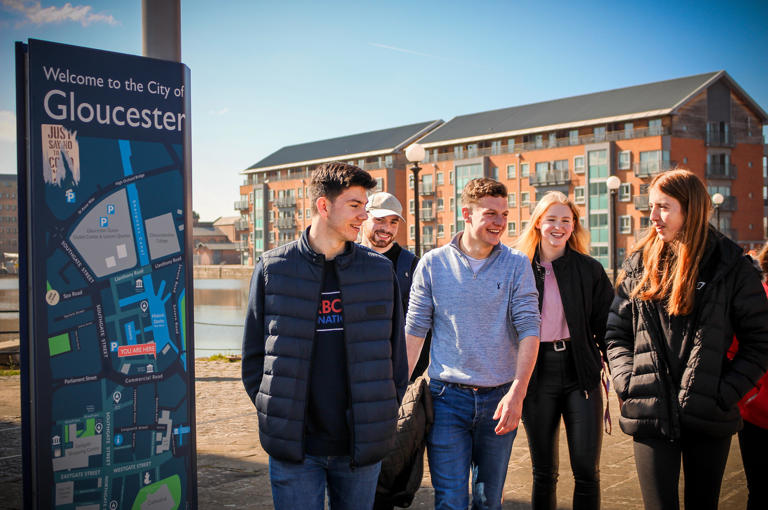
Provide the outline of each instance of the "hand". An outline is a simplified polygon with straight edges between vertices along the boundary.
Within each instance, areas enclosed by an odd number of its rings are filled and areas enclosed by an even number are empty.
[[[493,416],[493,420],[499,420],[495,430],[496,435],[504,435],[514,430],[518,427],[522,412],[523,396],[519,396],[516,391],[516,386],[513,382],[513,385],[500,401]]]

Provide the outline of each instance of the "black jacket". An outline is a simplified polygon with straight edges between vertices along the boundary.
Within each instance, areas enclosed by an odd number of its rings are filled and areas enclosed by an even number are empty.
[[[556,278],[571,339],[571,343],[580,390],[587,393],[599,386],[602,367],[602,357],[605,353],[605,327],[609,308],[614,297],[614,291],[602,265],[592,257],[576,252],[567,245],[564,255],[553,261],[552,266]],[[543,302],[545,271],[539,263],[539,253],[537,249],[532,265],[539,294],[539,310],[541,311]],[[531,392],[536,389],[537,370],[535,369],[529,384]]]
[[[768,302],[757,272],[738,246],[711,228],[700,268],[693,312],[684,318],[682,369],[679,382],[670,375],[668,356],[658,310],[654,302],[630,299],[629,295],[639,282],[643,271],[641,253],[636,251],[624,265],[625,277],[618,288],[609,316],[606,337],[609,361],[616,392],[624,402],[621,412],[620,425],[625,433],[638,437],[660,437],[674,440],[680,437],[681,427],[714,436],[728,436],[741,428],[741,418],[736,402],[758,382],[768,363]],[[735,358],[730,362],[726,355],[735,333],[741,346]]]
[[[242,377],[245,388],[258,411],[259,433],[262,446],[269,455],[285,461],[302,462],[305,454],[304,443],[312,353],[314,348],[317,313],[323,279],[324,257],[311,249],[306,230],[300,239],[265,253],[256,266],[252,280],[243,341]],[[401,299],[391,263],[379,254],[353,243],[348,243],[345,252],[336,257],[336,269],[342,297],[349,391],[349,426],[352,442],[350,447],[353,465],[367,465],[380,461],[388,452],[395,430],[399,404],[407,386],[408,374]]]

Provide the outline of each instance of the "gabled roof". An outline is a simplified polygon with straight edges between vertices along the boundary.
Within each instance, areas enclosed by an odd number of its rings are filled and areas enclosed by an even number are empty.
[[[454,118],[423,138],[420,143],[427,147],[466,140],[479,140],[507,136],[534,130],[551,130],[571,128],[603,122],[616,122],[633,119],[666,115],[673,112],[720,78],[725,78],[737,94],[741,95],[755,110],[757,114],[763,116],[762,122],[766,121],[766,113],[735,82],[724,70],[658,82],[519,106],[460,116]]]
[[[246,174],[260,171],[321,163],[338,159],[348,159],[352,157],[366,157],[390,154],[398,151],[442,123],[442,119],[403,126],[295,145],[283,147],[242,172]]]

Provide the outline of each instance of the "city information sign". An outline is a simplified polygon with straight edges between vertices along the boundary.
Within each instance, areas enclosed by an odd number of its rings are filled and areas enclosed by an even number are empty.
[[[196,480],[192,309],[189,68],[177,63],[32,40],[28,44],[16,43],[19,127],[19,172],[23,222],[22,320],[24,471],[25,507],[68,510],[125,509],[163,510],[196,508]]]

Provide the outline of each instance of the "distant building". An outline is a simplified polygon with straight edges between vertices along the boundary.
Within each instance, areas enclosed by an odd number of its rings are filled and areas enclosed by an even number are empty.
[[[0,174],[0,253],[4,254],[0,260],[3,263],[8,260],[16,261],[18,258],[18,210],[17,187],[17,174]],[[15,271],[14,267],[7,270]]]
[[[194,265],[241,264],[241,256],[235,243],[233,243],[226,233],[216,226],[214,222],[197,222],[193,229],[193,244],[194,248],[193,259]]]
[[[702,178],[711,194],[720,193],[726,198],[719,209],[720,229],[747,250],[761,245],[767,236],[768,180],[765,165],[766,146],[762,131],[768,115],[725,71],[721,71],[590,94],[461,116],[444,123],[429,123],[392,152],[392,173],[408,184],[383,187],[401,199],[407,212],[407,241],[397,240],[413,249],[416,212],[420,217],[422,251],[446,244],[463,226],[459,201],[464,184],[474,177],[489,176],[507,184],[509,216],[503,243],[512,244],[527,224],[537,201],[549,190],[559,190],[570,196],[581,208],[583,223],[590,230],[592,255],[610,268],[614,241],[621,261],[648,227],[648,185],[655,175],[678,166],[688,168]],[[241,201],[236,205],[250,225],[240,236],[254,236],[252,255],[292,240],[308,220],[309,205],[300,201],[309,172],[319,163],[335,158],[371,169],[369,159],[363,159],[357,146],[338,145],[338,141],[372,138],[372,132],[343,138],[285,147],[244,171],[249,183],[241,188]],[[413,183],[406,176],[403,149],[416,140],[426,148],[427,158],[421,165],[418,201],[413,195]],[[622,182],[617,194],[616,234],[613,230],[606,179],[615,174]],[[372,172],[376,177],[384,172],[376,167]]]

